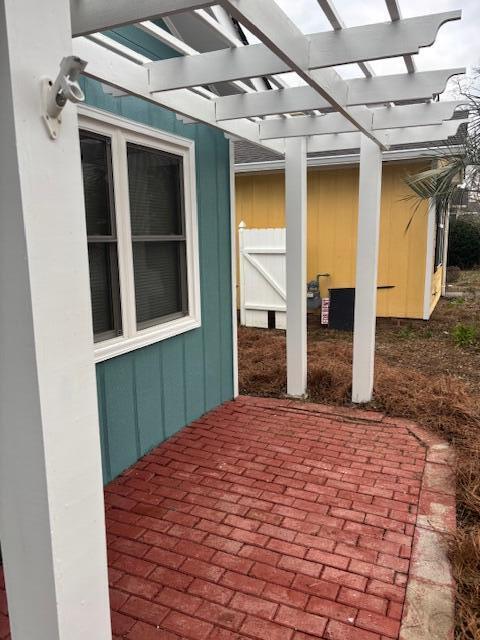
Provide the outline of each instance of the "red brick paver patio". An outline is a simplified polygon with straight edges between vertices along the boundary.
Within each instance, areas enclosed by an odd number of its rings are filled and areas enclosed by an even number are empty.
[[[426,462],[426,448],[405,422],[389,420],[378,414],[281,401],[242,397],[205,415],[160,446],[105,488],[114,639],[136,640],[240,640],[244,639],[279,640],[382,640],[398,638],[419,504],[428,521],[429,492],[444,491],[432,482],[425,487],[424,465],[441,467],[442,459]],[[4,590],[0,595],[0,638],[8,638],[8,623]],[[443,502],[451,507],[454,498],[443,496]],[[423,481],[426,503],[419,500]]]

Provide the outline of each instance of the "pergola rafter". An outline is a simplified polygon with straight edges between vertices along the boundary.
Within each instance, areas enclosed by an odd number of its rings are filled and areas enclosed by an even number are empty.
[[[402,16],[398,0],[385,0],[388,12],[392,21],[395,22],[402,20]],[[413,74],[416,70],[416,66],[414,60],[411,55],[404,55],[403,57],[408,72]]]
[[[408,105],[393,107],[382,107],[369,110],[372,130],[381,130],[430,125],[441,125],[443,121],[452,119],[456,109],[464,103],[460,101],[443,102]],[[288,121],[270,120],[263,121],[260,125],[260,136],[262,140],[302,136],[309,136],[356,131],[355,127],[338,113],[330,113],[320,117],[302,116],[289,119]],[[353,107],[352,111],[358,108]]]
[[[125,25],[137,23],[148,20],[158,19],[163,17],[210,6],[214,2],[201,0],[137,0],[133,2],[129,0],[88,0],[70,0],[71,23],[73,36],[87,35],[94,32],[106,30]]]
[[[373,60],[415,53],[422,48],[432,44],[441,25],[449,21],[459,19],[461,14],[457,10],[402,20],[395,23],[382,23],[343,29],[339,31],[315,33],[305,37],[308,44],[308,56],[307,67],[309,71],[316,69],[359,62],[365,60]],[[175,58],[151,63],[149,67],[151,91],[159,91],[183,88],[200,84],[212,84],[220,81],[245,79],[254,76],[266,76],[290,71],[290,65],[280,59],[264,43],[232,49],[224,49],[185,58]]]
[[[386,144],[391,145],[397,145],[412,144],[436,146],[457,133],[459,126],[468,121],[459,119],[446,122],[440,125],[410,127],[391,129],[381,132],[385,137]],[[312,135],[307,138],[307,149],[309,153],[315,153],[329,151],[337,151],[360,148],[361,146],[361,134],[358,132],[349,132],[345,133],[333,133],[321,135]]]
[[[332,0],[317,0],[325,16],[334,30],[339,31],[347,27],[338,12]],[[376,75],[369,61],[362,61],[357,63],[359,68],[366,77],[372,77]]]
[[[182,54],[184,59],[185,55],[188,59],[195,59],[200,55],[198,51],[171,34],[151,21],[143,21],[136,26],[155,39],[158,40]],[[232,79],[231,84],[237,88],[241,92],[248,93],[256,91],[247,84],[239,79]],[[202,82],[200,79],[196,82],[192,84],[190,88],[211,84],[210,82]]]
[[[452,76],[465,73],[465,68],[448,69],[420,72],[413,74],[398,74],[368,78],[357,78],[345,81],[346,100],[347,106],[366,105],[375,105],[386,102],[405,101],[424,101],[445,90],[446,83]],[[277,91],[256,92],[246,96],[226,96],[216,99],[216,112],[218,121],[262,115],[270,115],[288,112],[295,113],[309,109],[332,110],[332,104],[320,97],[310,86],[300,86]]]

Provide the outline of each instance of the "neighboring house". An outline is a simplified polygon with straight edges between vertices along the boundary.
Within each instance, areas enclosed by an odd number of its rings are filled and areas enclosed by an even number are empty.
[[[382,287],[378,292],[377,315],[383,317],[418,318],[429,319],[441,295],[445,250],[444,223],[436,217],[435,206],[409,198],[411,192],[403,181],[406,174],[420,171],[432,162],[427,144],[420,149],[415,145],[399,145],[384,153],[378,285]],[[328,288],[354,288],[358,201],[358,150],[353,149],[348,152],[308,155],[308,226],[307,237],[308,249],[307,280],[312,281],[321,273],[331,274],[320,279],[322,296],[328,296]],[[284,163],[275,154],[245,142],[235,142],[236,198],[237,227],[242,220],[250,228],[277,228],[285,226],[284,203]],[[448,144],[458,144],[458,139],[453,139]]]
[[[453,220],[465,215],[472,216],[480,215],[480,202],[477,194],[468,189],[460,187],[454,193],[450,205],[450,219]]]

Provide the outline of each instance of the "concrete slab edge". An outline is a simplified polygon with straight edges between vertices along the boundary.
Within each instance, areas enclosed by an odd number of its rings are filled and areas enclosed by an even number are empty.
[[[449,444],[440,438],[410,421],[388,418],[389,421],[402,425],[426,446],[426,461],[422,480],[406,595],[399,640],[454,640],[455,586],[447,551],[448,535],[454,532],[456,525],[456,511],[454,461],[453,451]]]

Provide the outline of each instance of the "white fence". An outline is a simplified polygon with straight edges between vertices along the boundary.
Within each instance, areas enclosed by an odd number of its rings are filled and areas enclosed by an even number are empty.
[[[242,325],[252,327],[286,329],[286,228],[272,229],[247,229],[242,221],[239,226],[239,244],[240,304],[240,316]]]

